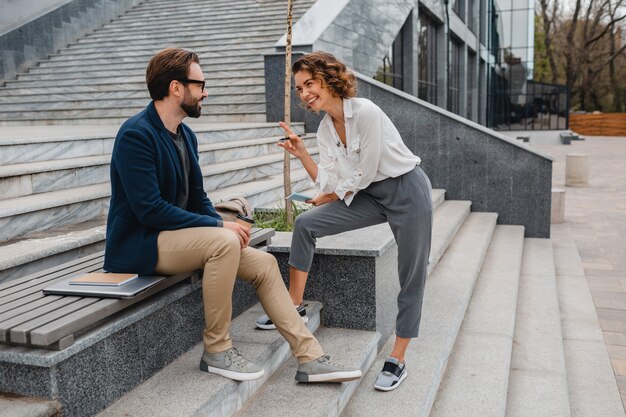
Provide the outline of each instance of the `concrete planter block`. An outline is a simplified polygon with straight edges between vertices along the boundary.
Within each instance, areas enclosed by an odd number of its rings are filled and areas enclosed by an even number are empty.
[[[554,224],[563,223],[565,218],[565,190],[561,188],[552,188],[551,207],[551,223]]]
[[[589,175],[588,156],[585,154],[566,154],[566,180],[565,182],[566,186],[579,187],[587,186],[589,183]]]

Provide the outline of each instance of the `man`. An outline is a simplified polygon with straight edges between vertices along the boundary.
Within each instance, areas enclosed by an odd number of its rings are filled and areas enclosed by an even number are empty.
[[[141,112],[124,123],[117,134],[112,155],[111,168],[112,195],[108,218],[104,269],[113,272],[131,272],[168,275],[203,268],[203,298],[206,328],[203,334],[204,350],[199,369],[237,380],[253,380],[264,375],[263,369],[245,358],[233,347],[229,332],[232,309],[232,292],[237,275],[252,284],[265,310],[288,342],[299,363],[296,379],[301,382],[338,382],[361,378],[361,370],[349,370],[330,364],[318,342],[308,330],[292,303],[272,255],[248,247],[249,230],[234,222],[222,221],[203,189],[203,180],[198,160],[196,135],[182,120],[188,116],[198,118],[201,113],[201,101],[208,96],[197,54],[180,49],[170,48],[157,53],[150,61],[146,73],[147,86],[153,101]]]

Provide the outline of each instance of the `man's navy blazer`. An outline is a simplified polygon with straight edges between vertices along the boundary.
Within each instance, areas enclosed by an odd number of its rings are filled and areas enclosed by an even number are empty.
[[[110,170],[112,192],[107,222],[104,270],[112,272],[132,272],[142,274],[152,274],[157,262],[157,241],[159,232],[165,230],[175,230],[194,227],[218,227],[224,224],[204,191],[202,174],[198,161],[196,134],[186,125],[181,123],[180,129],[190,156],[189,195],[186,210],[175,206],[182,184],[182,167],[174,143],[159,116],[152,101],[144,110],[124,123],[117,134],[113,149]]]

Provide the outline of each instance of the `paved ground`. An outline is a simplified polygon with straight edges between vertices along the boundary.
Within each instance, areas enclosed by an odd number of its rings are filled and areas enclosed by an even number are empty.
[[[557,132],[528,133],[532,146],[555,157],[553,168],[553,186],[566,188],[565,223],[574,239],[581,257],[615,375],[622,399],[622,403],[626,406],[626,137],[588,137],[584,142],[573,142],[570,146],[553,144],[558,136]],[[565,161],[567,153],[580,153],[589,155],[589,187],[565,187]]]

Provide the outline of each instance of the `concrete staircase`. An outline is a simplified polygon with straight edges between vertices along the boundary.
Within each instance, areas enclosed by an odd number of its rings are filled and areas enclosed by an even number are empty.
[[[269,51],[285,31],[286,2],[277,1],[238,0],[225,2],[217,0],[201,1],[150,0],[144,2],[117,19],[61,50],[25,73],[18,74],[16,80],[7,82],[0,90],[0,125],[51,124],[119,124],[142,109],[150,101],[145,85],[145,68],[150,57],[159,50],[169,46],[183,47],[198,52],[207,81],[209,96],[204,102],[202,122],[265,122],[264,62],[262,53]],[[314,0],[299,0],[294,4],[294,22],[313,4]]]
[[[313,302],[312,326],[327,352],[338,362],[364,370],[363,381],[340,384],[305,385],[294,382],[296,361],[289,357],[286,345],[277,333],[254,330],[253,319],[262,312],[258,305],[236,319],[234,327],[244,351],[264,365],[267,374],[262,381],[238,384],[197,371],[197,362],[202,349],[201,344],[107,408],[99,416],[264,416],[284,415],[365,417],[370,416],[452,417],[457,416],[585,416],[604,417],[623,416],[624,412],[606,351],[598,340],[599,326],[588,290],[581,282],[581,261],[572,242],[524,238],[523,226],[496,225],[497,214],[469,212],[470,202],[444,200],[443,190],[435,190],[433,197],[436,205],[430,275],[427,282],[420,337],[412,342],[407,353],[408,377],[400,388],[387,394],[373,390],[373,383],[393,343],[393,336],[384,342],[379,333],[318,327],[320,305]],[[259,355],[258,348],[249,345],[273,336],[286,352],[279,364],[269,352]],[[581,374],[590,369],[574,346],[585,343],[587,358],[595,365],[594,374],[599,387],[592,388]],[[581,311],[585,314],[585,330],[576,329],[572,320],[580,319]],[[576,276],[576,294],[573,299],[565,285]],[[577,334],[569,342],[564,329]]]

